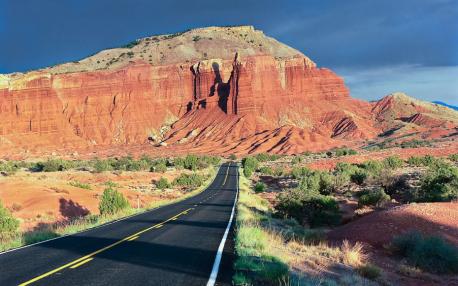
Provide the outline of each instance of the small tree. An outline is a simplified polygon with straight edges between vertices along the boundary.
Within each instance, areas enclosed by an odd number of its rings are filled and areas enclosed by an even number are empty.
[[[129,207],[129,204],[126,198],[121,193],[116,190],[110,187],[105,189],[100,200],[99,205],[99,210],[102,215],[108,214],[111,215]]]
[[[168,180],[166,179],[168,178],[161,177],[156,183],[156,187],[161,190],[166,189],[170,187],[170,184]]]
[[[252,157],[247,157],[242,160],[242,164],[244,169],[244,175],[247,177],[251,177],[252,173],[257,169],[259,162],[256,158]]]
[[[266,185],[264,183],[260,182],[256,183],[256,184],[254,189],[255,193],[260,193],[265,191],[266,187]]]
[[[19,226],[19,221],[15,218],[14,218],[9,210],[3,206],[3,205],[0,200],[0,240],[5,239],[13,235],[17,230]]]

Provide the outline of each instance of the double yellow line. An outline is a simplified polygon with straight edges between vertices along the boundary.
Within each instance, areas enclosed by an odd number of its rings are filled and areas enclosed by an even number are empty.
[[[175,220],[180,216],[188,213],[188,212],[194,208],[188,208],[187,210],[183,211],[176,215],[162,222],[149,227],[122,239],[116,242],[82,257],[64,265],[43,274],[25,282],[18,285],[23,286],[28,285],[69,267],[72,269],[76,268],[92,260],[94,256],[98,254],[114,247],[126,241],[131,241],[136,239],[142,234],[152,229],[159,228],[163,226],[166,223],[170,221]]]

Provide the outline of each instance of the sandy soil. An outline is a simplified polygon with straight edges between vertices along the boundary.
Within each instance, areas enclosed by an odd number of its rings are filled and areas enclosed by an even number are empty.
[[[6,207],[12,211],[14,216],[21,220],[21,229],[26,230],[30,229],[41,223],[48,223],[88,214],[97,214],[99,198],[106,187],[105,182],[111,181],[119,185],[119,189],[126,197],[133,207],[137,207],[137,197],[140,207],[144,207],[156,201],[175,198],[181,196],[182,192],[175,190],[158,191],[153,186],[153,182],[163,176],[171,181],[183,171],[169,171],[165,173],[137,172],[123,172],[119,174],[108,172],[97,174],[81,171],[52,172],[48,173],[34,173],[22,171],[10,176],[0,176],[0,199]],[[91,185],[91,190],[84,189],[70,185],[70,182],[79,182]]]

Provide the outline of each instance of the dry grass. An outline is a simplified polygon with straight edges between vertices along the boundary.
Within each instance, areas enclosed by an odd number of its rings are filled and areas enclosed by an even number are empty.
[[[258,265],[247,263],[238,264],[238,261],[246,262],[245,257],[251,256],[262,257],[273,257],[277,261],[286,264],[289,270],[287,275],[280,276],[269,282],[275,285],[371,285],[375,284],[359,274],[360,267],[364,267],[368,258],[361,243],[352,244],[346,241],[340,246],[332,246],[324,241],[316,240],[318,236],[310,235],[315,230],[308,230],[298,225],[295,221],[272,218],[268,202],[252,192],[249,180],[241,175],[240,180],[240,198],[238,204],[236,247],[238,258],[235,266],[236,272],[234,279],[235,285],[263,285],[267,282],[258,277],[256,271],[252,271]]]

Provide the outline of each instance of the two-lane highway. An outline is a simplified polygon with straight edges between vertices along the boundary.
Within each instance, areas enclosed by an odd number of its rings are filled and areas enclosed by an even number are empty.
[[[0,254],[0,285],[155,285],[211,285],[216,280],[218,284],[230,284],[230,275],[217,275],[221,259],[221,251],[230,252],[225,242],[234,214],[234,208],[238,190],[238,168],[235,163],[226,163],[221,166],[212,184],[203,192],[186,200],[80,233]],[[223,257],[224,268],[230,268],[231,264],[224,259],[231,253],[225,253]]]

